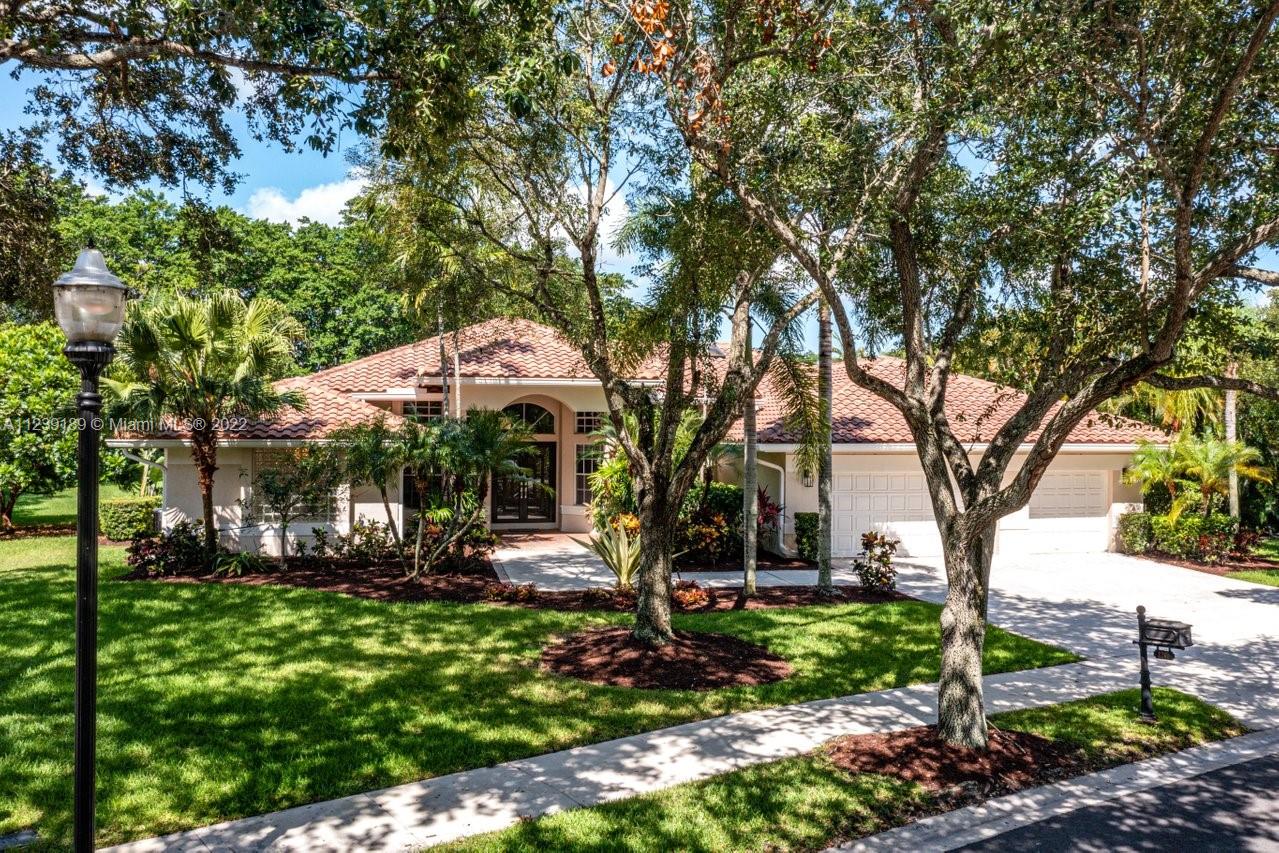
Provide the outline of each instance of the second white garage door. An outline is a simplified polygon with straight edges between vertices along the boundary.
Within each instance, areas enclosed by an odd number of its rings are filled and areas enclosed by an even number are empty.
[[[1030,501],[1025,541],[1020,543],[1022,550],[1032,553],[1070,552],[1094,552],[1107,550],[1110,537],[1108,471],[1049,471],[1041,480]]]
[[[861,534],[872,530],[889,534],[901,540],[898,553],[903,556],[936,556],[941,554],[941,544],[923,474],[906,473],[836,473],[833,478],[832,505],[832,552],[834,556],[849,557],[861,552]]]

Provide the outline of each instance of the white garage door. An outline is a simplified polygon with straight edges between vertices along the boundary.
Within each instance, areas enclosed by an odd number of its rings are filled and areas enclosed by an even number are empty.
[[[1102,471],[1047,472],[1031,497],[1025,550],[1036,553],[1059,552],[1093,552],[1107,550],[1110,538],[1109,518],[1108,472]]]
[[[832,509],[832,553],[836,556],[849,557],[861,552],[861,534],[872,530],[889,534],[901,540],[898,553],[903,556],[935,556],[941,554],[941,545],[923,473],[837,473],[833,476]]]

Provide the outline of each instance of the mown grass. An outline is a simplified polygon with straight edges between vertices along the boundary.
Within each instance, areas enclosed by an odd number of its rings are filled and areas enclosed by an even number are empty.
[[[935,680],[938,670],[938,607],[919,601],[680,616],[678,628],[726,632],[766,646],[790,660],[796,674],[777,684],[710,692],[629,690],[596,686],[541,673],[537,665],[540,649],[555,637],[595,625],[625,622],[625,614],[571,613],[449,603],[387,604],[309,590],[269,587],[112,581],[123,570],[123,548],[103,547],[100,634],[98,842],[106,844],[222,821],[737,711]],[[48,846],[63,846],[69,834],[72,739],[74,537],[51,537],[0,542],[0,809],[0,834],[35,827]],[[996,672],[1069,662],[1071,654],[992,628],[987,643],[987,671]]]
[[[29,494],[21,496],[15,506],[13,521],[15,527],[42,525],[73,525],[76,520],[77,506],[76,508],[77,491],[74,487],[46,495]],[[121,497],[130,497],[136,494],[136,489],[123,489],[115,484],[100,484],[99,498],[103,500]]]
[[[813,754],[764,764],[644,796],[595,807],[570,811],[523,823],[502,832],[472,838],[444,848],[451,851],[632,851],[757,851],[818,850],[842,839],[855,838],[900,825],[936,807],[928,793],[913,783],[874,774],[850,774],[834,766],[821,750]],[[1058,705],[997,715],[990,721],[999,728],[1029,732],[1080,747],[1093,767],[1111,766],[1244,733],[1241,726],[1222,711],[1176,691],[1158,688],[1154,694],[1160,721],[1154,727],[1140,722],[1137,712],[1139,691],[1125,691]]]

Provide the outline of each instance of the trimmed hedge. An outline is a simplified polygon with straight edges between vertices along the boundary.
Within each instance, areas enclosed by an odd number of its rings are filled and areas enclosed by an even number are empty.
[[[1239,523],[1228,515],[1218,514],[1207,516],[1183,513],[1174,523],[1166,516],[1155,516],[1151,518],[1154,549],[1170,556],[1188,558],[1212,564],[1223,562],[1231,553]]]
[[[1154,541],[1152,525],[1152,515],[1147,512],[1132,512],[1121,515],[1118,520],[1118,542],[1120,553],[1131,554],[1144,554],[1150,550]]]
[[[795,538],[797,551],[801,557],[807,560],[816,560],[818,555],[818,512],[796,512],[795,517]]]
[[[156,532],[155,521],[155,510],[159,508],[161,501],[159,496],[109,499],[101,503],[99,513],[100,532],[109,539],[115,541],[124,541],[140,535],[148,535]]]

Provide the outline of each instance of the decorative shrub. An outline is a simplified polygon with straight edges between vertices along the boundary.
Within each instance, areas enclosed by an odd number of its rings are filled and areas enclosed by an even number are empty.
[[[1174,520],[1167,516],[1154,516],[1151,520],[1155,550],[1174,557],[1187,558],[1210,564],[1222,563],[1229,555],[1233,547],[1238,527],[1237,521],[1228,515],[1218,514],[1207,516],[1184,513]]]
[[[681,517],[691,518],[700,514],[704,516],[719,514],[736,526],[740,526],[743,504],[743,491],[739,485],[726,483],[714,482],[707,484],[699,482],[692,487],[687,494],[681,512]]]
[[[351,526],[349,533],[336,535],[332,548],[334,556],[340,559],[363,563],[375,563],[397,559],[395,545],[388,525],[367,519],[362,516]],[[321,528],[312,528],[313,535],[325,533]]]
[[[779,537],[782,514],[782,506],[771,499],[766,489],[761,486],[757,492],[757,525],[760,544],[767,543],[769,547],[776,547]]]
[[[807,560],[816,560],[818,555],[818,539],[819,523],[818,512],[797,512],[795,516],[795,529],[796,547],[800,556]]]
[[[216,576],[233,576],[238,577],[248,574],[256,574],[265,572],[269,570],[269,564],[259,553],[248,551],[242,551],[233,553],[225,552],[218,554],[213,561],[212,574]]]
[[[638,537],[640,533],[640,522],[637,516],[631,513],[620,513],[612,518],[609,523],[610,527],[615,530],[624,530],[631,537]]]
[[[518,585],[505,582],[487,584],[484,590],[484,598],[489,601],[495,601],[517,603],[523,603],[536,601],[539,592],[533,583]]]
[[[1255,529],[1240,527],[1235,534],[1232,550],[1232,554],[1242,557],[1249,557],[1266,536],[1260,531]]]
[[[99,511],[99,524],[102,535],[113,541],[122,541],[156,533],[155,512],[159,507],[161,500],[159,496],[117,498],[102,501]]]
[[[679,580],[674,586],[672,597],[677,609],[685,611],[692,611],[704,609],[712,603],[712,596],[711,591],[700,586],[696,581],[688,580]]]
[[[1143,554],[1150,550],[1154,541],[1152,525],[1152,516],[1145,512],[1132,512],[1121,515],[1118,521],[1118,538],[1119,550],[1126,554]]]
[[[895,590],[897,573],[891,562],[901,541],[873,531],[862,534],[862,543],[863,553],[855,559],[854,564],[861,586],[868,591],[887,592]]]
[[[732,527],[727,519],[721,512],[708,515],[699,515],[682,523],[676,537],[676,551],[680,553],[686,562],[694,564],[711,564],[719,562],[734,553],[741,553],[742,542],[739,529]]]
[[[202,574],[208,569],[213,557],[204,548],[201,529],[195,522],[183,521],[172,528],[169,532],[157,535],[135,537],[127,549],[127,564],[135,570],[153,576],[166,576],[186,574]]]
[[[631,609],[636,605],[637,595],[634,589],[623,589],[599,587],[593,587],[583,591],[583,600],[588,604],[604,607],[615,607],[621,609]]]

